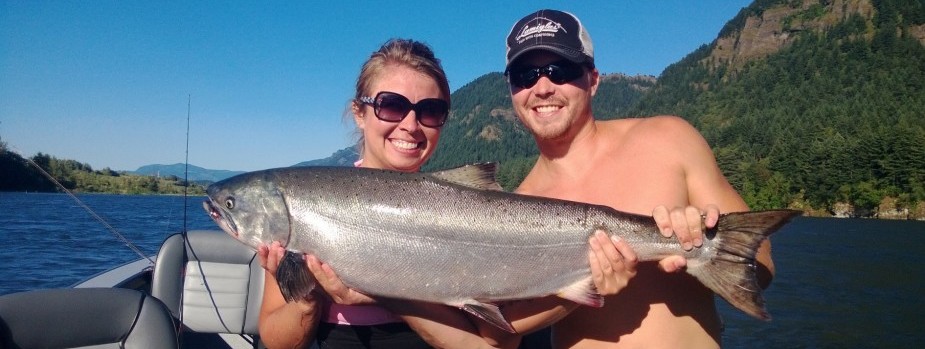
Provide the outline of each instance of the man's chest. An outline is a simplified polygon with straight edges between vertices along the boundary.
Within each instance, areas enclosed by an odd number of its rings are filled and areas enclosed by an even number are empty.
[[[587,173],[579,178],[560,179],[544,187],[542,191],[533,194],[549,197],[608,206],[621,211],[650,215],[656,206],[663,205],[670,207],[677,206],[686,206],[688,202],[687,187],[683,173],[667,168],[658,168],[650,166],[644,168],[610,167]]]

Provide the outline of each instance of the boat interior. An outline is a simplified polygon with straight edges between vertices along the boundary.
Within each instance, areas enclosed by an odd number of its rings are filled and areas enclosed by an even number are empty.
[[[98,274],[69,288],[27,291],[0,296],[0,348],[264,348],[259,340],[257,325],[263,290],[264,275],[253,250],[219,230],[195,230],[169,236],[162,244],[152,266],[149,259],[141,259]]]

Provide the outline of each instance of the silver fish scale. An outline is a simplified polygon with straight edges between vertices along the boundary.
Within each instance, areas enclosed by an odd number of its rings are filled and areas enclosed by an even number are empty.
[[[435,179],[428,174],[368,171],[318,170],[309,173],[302,171],[279,171],[277,183],[290,208],[293,230],[288,248],[315,254],[334,269],[347,285],[359,290],[370,289],[381,295],[453,303],[459,295],[469,295],[478,300],[491,301],[537,297],[557,293],[565,287],[588,277],[587,240],[595,227],[609,227],[614,231],[636,231],[640,233],[622,236],[633,244],[642,260],[644,254],[668,255],[663,250],[677,254],[678,245],[653,240],[651,218],[627,223],[614,216],[615,211],[599,207],[562,201],[539,200],[525,196],[496,195]]]

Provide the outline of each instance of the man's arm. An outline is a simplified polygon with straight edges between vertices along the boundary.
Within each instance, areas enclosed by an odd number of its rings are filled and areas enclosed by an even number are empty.
[[[697,207],[705,207],[709,205],[717,205],[722,213],[748,211],[748,206],[724,176],[716,161],[715,156],[704,138],[691,126],[683,121],[676,126],[680,129],[676,134],[683,135],[677,138],[680,149],[686,149],[684,167],[690,204]],[[771,245],[770,240],[765,240],[759,248],[756,257],[758,264],[758,282],[764,289],[769,286],[773,278],[775,270],[773,261],[771,257]]]

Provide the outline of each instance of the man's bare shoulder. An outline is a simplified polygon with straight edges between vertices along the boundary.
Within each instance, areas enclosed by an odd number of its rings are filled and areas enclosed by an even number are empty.
[[[598,128],[602,133],[612,138],[618,138],[622,147],[644,147],[652,150],[659,149],[674,151],[685,148],[689,151],[691,147],[702,147],[707,145],[700,133],[688,122],[681,117],[668,115],[658,115],[658,116],[602,121],[598,123]]]
[[[626,133],[626,136],[640,136],[640,138],[651,138],[652,135],[681,134],[699,134],[693,126],[681,117],[669,115],[657,115],[657,116],[601,121],[599,125],[611,130],[620,130]],[[664,138],[664,136],[660,136],[659,138]]]

